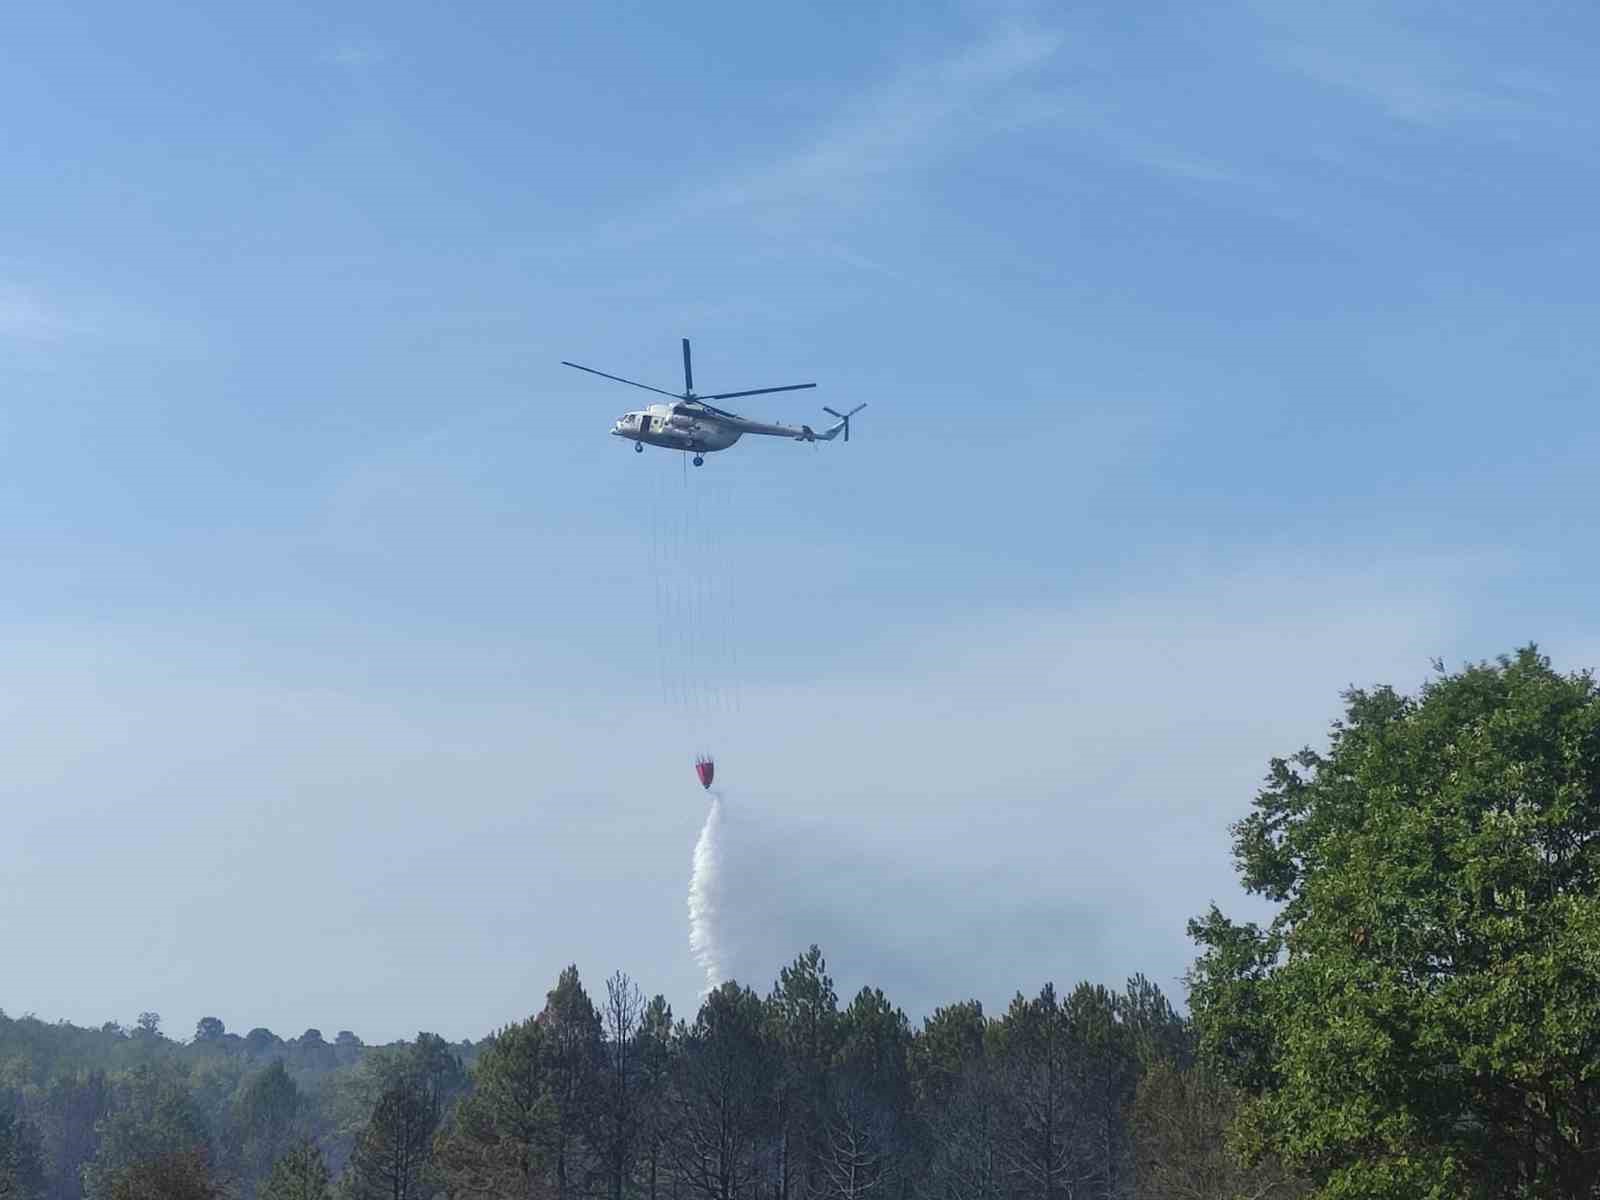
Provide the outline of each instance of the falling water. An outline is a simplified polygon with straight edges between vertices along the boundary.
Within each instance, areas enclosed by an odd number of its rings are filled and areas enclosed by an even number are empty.
[[[721,836],[722,810],[719,792],[713,791],[709,810],[694,850],[692,872],[688,900],[691,951],[705,973],[708,993],[725,979],[720,915],[721,883]]]

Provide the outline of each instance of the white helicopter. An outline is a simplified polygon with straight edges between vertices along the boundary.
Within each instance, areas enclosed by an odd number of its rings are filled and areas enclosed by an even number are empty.
[[[646,444],[694,452],[693,465],[703,466],[704,454],[729,448],[745,434],[785,437],[804,442],[831,441],[842,432],[848,443],[850,418],[867,406],[863,403],[845,414],[824,406],[824,410],[838,421],[819,433],[807,425],[794,426],[756,421],[713,406],[708,401],[813,388],[815,383],[764,388],[700,396],[693,391],[690,343],[686,337],[682,341],[685,389],[681,395],[564,360],[562,365],[671,397],[675,403],[650,405],[647,409],[627,412],[614,423],[611,434],[634,441],[636,452],[642,452]]]

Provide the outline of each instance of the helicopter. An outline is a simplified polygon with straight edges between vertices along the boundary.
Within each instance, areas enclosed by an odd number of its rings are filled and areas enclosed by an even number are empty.
[[[635,451],[642,453],[646,445],[693,452],[693,465],[703,466],[704,454],[730,448],[745,434],[785,437],[804,442],[831,441],[842,432],[848,443],[851,417],[866,407],[865,402],[844,414],[825,406],[823,410],[836,419],[836,423],[819,432],[806,425],[795,426],[757,421],[711,405],[710,401],[813,388],[815,383],[779,386],[700,396],[693,391],[690,340],[684,337],[682,347],[685,386],[683,393],[675,393],[564,360],[563,365],[673,398],[671,404],[659,403],[623,414],[612,426],[611,435],[633,440]]]

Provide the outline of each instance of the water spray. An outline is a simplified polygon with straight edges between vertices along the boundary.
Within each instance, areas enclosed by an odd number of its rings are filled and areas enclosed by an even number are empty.
[[[721,843],[722,810],[720,792],[711,791],[711,804],[694,850],[688,901],[691,952],[704,971],[707,979],[706,993],[713,990],[725,979],[720,908],[722,896]]]

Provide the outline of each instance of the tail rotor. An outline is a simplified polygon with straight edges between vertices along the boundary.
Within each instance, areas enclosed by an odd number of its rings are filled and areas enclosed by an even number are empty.
[[[845,431],[845,442],[850,442],[850,419],[867,405],[857,405],[845,414],[826,405],[822,405],[822,410],[830,416],[837,416],[839,424],[825,437],[830,437],[840,430]]]

